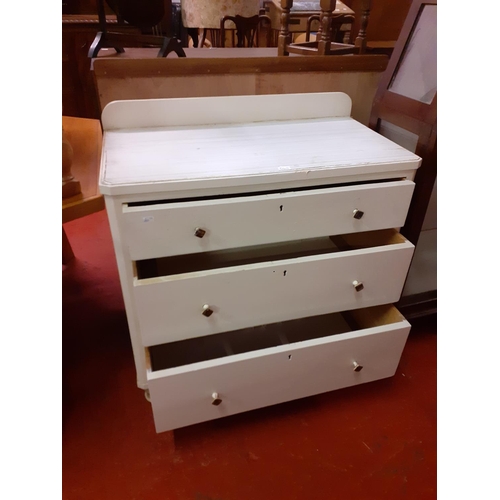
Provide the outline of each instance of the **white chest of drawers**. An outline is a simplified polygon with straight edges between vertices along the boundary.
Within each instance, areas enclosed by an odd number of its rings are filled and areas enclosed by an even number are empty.
[[[412,181],[421,159],[350,118],[351,101],[344,93],[173,99],[113,102],[102,113],[104,135],[100,182],[110,222],[136,366],[138,386],[146,390],[151,402],[158,432],[394,375],[411,326],[391,304],[399,300],[414,249],[398,232],[405,220],[414,186]]]

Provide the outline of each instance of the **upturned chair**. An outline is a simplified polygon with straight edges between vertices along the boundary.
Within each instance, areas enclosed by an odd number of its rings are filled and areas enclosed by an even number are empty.
[[[278,42],[278,55],[283,56],[287,56],[291,53],[306,55],[328,55],[361,54],[365,53],[366,49],[366,31],[368,24],[371,5],[371,0],[362,0],[360,28],[354,44],[342,43],[332,41],[332,23],[336,25],[337,17],[333,13],[336,7],[336,0],[319,0],[321,12],[319,16],[320,25],[315,41],[307,41],[300,43],[291,43],[291,34],[289,29],[290,19],[290,12],[293,5],[293,0],[281,0],[282,15],[281,18],[281,27]]]
[[[339,35],[342,35],[341,28],[342,26],[347,24],[352,25],[355,20],[354,16],[349,14],[340,14],[336,15],[332,15],[330,31],[331,31],[330,36],[331,41],[336,42],[338,39]],[[313,15],[308,18],[305,39],[306,42],[310,42],[312,22],[320,22],[320,15]]]

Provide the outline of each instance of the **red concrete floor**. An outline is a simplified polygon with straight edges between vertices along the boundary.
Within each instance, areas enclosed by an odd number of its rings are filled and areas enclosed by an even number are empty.
[[[436,499],[436,327],[434,319],[415,322],[396,375],[392,378],[254,411],[161,434],[155,432],[150,405],[136,386],[134,365],[109,228],[105,211],[64,225],[77,259],[62,270],[63,296],[63,500],[171,500],[293,500]]]

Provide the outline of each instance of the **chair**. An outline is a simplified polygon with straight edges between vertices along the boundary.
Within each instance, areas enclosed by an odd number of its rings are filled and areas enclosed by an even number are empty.
[[[347,14],[342,14],[338,15],[332,15],[331,24],[330,35],[330,39],[335,42],[337,42],[339,37],[342,33],[340,30],[343,25],[348,24],[352,25],[355,20],[354,16]],[[308,18],[305,39],[306,43],[310,41],[311,30],[312,22],[320,22],[320,15],[313,15]]]
[[[175,38],[160,35],[161,32],[169,32],[171,15],[171,0],[106,0],[107,4],[116,15],[119,26],[125,24],[139,29],[140,33],[129,33],[109,32],[107,28],[104,0],[98,0],[97,4],[100,29],[91,46],[88,53],[88,58],[95,58],[101,49],[106,47],[113,48],[118,53],[123,53],[125,44],[132,47],[137,46],[146,46],[159,47],[158,57],[166,57],[170,52],[174,52],[180,57],[185,57],[185,53],[182,48],[180,42]]]
[[[225,47],[226,37],[226,23],[229,21],[235,24],[237,41],[236,47],[259,47],[260,29],[263,24],[267,24],[268,26],[266,37],[266,46],[270,46],[271,40],[271,20],[269,16],[262,14],[261,14],[250,17],[244,17],[240,15],[232,16],[225,15],[220,22],[220,47]],[[233,46],[235,46],[234,41],[234,28],[233,31]]]
[[[333,14],[336,7],[336,0],[320,0],[320,5],[321,13],[319,17],[320,24],[318,33],[315,41],[306,41],[302,43],[291,43],[291,34],[289,29],[290,19],[290,12],[293,5],[293,0],[281,0],[281,7],[283,12],[281,18],[281,28],[278,43],[278,56],[287,56],[291,53],[306,55],[329,55],[362,54],[366,52],[366,34],[371,6],[371,0],[362,0],[360,28],[354,44],[342,43],[332,41],[332,30],[338,22],[342,20],[340,16]],[[311,16],[313,20],[319,16]]]

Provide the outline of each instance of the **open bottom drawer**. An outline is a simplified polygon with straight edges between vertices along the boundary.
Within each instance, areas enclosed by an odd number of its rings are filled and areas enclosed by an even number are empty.
[[[385,305],[343,313],[337,313],[274,324],[227,333],[151,347],[147,349],[149,357],[148,383],[157,433],[205,421],[388,377],[394,375],[410,330],[410,325],[394,306]]]

